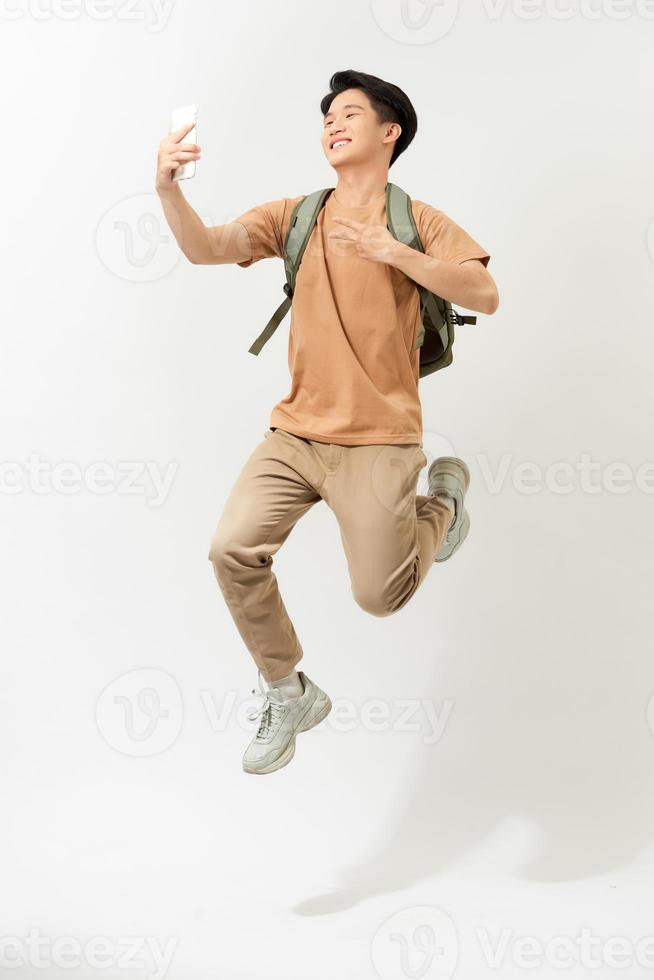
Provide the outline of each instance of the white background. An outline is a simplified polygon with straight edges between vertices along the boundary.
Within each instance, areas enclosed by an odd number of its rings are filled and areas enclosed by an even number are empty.
[[[654,482],[652,465],[653,155],[651,116],[654,13],[646,3],[436,3],[431,10],[398,2],[193,4],[75,6],[6,1],[0,21],[0,57],[4,98],[1,376],[2,464],[2,595],[0,909],[2,970],[21,978],[327,978],[643,977],[654,962],[650,908],[654,850],[654,738],[651,610]],[[496,314],[458,332],[453,367],[421,382],[426,455],[453,450],[471,466],[470,537],[451,562],[436,567],[406,609],[383,620],[368,616],[353,601],[337,526],[327,506],[313,507],[275,559],[275,572],[305,651],[304,668],[331,696],[336,709],[318,730],[300,737],[292,765],[261,780],[240,771],[252,725],[241,721],[257,674],[219,593],[207,555],[210,537],[240,467],[268,427],[271,406],[287,393],[286,320],[257,359],[247,350],[283,297],[281,260],[250,267],[194,267],[178,252],[153,191],[156,150],[174,106],[197,102],[202,161],[183,191],[208,224],[223,224],[255,204],[335,184],[320,146],[320,100],[334,71],[350,67],[380,75],[404,88],[419,114],[418,135],[388,176],[414,196],[442,209],[487,248],[502,300]],[[143,471],[134,493],[120,483],[127,463],[174,475],[162,501]],[[596,939],[593,970],[576,944],[585,929]],[[168,944],[173,959],[162,968],[144,950]],[[93,463],[107,464],[103,492],[89,479]],[[572,942],[568,968],[553,942],[560,935]],[[42,937],[40,967],[28,948],[30,933]],[[107,944],[92,966],[89,942],[100,935]],[[595,467],[590,484],[578,470],[585,456]],[[29,457],[41,463],[39,483],[29,480]],[[366,713],[374,698],[388,717]],[[126,936],[141,948],[129,961]],[[66,487],[58,465],[71,463]],[[518,937],[534,938],[526,956]]]

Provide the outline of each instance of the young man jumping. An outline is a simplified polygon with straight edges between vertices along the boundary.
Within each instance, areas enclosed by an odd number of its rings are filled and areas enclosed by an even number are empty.
[[[293,294],[288,352],[291,390],[272,410],[269,429],[246,461],[228,497],[210,545],[209,558],[232,618],[259,671],[260,724],[243,757],[243,768],[253,774],[271,773],[293,758],[296,734],[316,726],[331,710],[330,698],[297,666],[304,653],[279,591],[272,560],[300,518],[316,503],[324,499],[337,518],[355,600],[372,615],[386,616],[404,607],[435,563],[447,560],[464,541],[470,524],[464,501],[470,474],[463,459],[439,456],[428,470],[428,496],[416,495],[417,478],[427,459],[422,449],[422,415],[418,388],[420,350],[415,347],[421,323],[418,284],[463,308],[492,315],[499,303],[497,288],[486,267],[491,255],[443,212],[418,199],[410,203],[425,253],[398,242],[388,230],[385,211],[389,168],[413,140],[418,120],[410,100],[399,87],[366,73],[346,69],[331,76],[329,93],[321,100],[323,153],[337,174],[336,188],[327,196],[303,255]],[[184,198],[172,175],[179,164],[200,157],[198,145],[182,143],[189,126],[161,140],[156,185],[168,223],[186,257],[193,263],[248,266],[265,257],[281,257],[291,214],[304,195],[261,203],[224,226],[206,227]]]

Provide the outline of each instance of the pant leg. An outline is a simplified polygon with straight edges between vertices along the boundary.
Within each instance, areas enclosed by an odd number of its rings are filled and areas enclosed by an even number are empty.
[[[278,589],[277,578],[272,569],[273,558],[299,519],[321,498],[313,485],[321,480],[309,444],[278,428],[268,432],[247,460],[229,495],[211,541],[209,555],[218,583],[239,633],[265,679],[273,682],[288,673],[302,659],[303,651]]]
[[[415,592],[433,566],[435,557],[451,523],[452,515],[447,505],[436,497],[416,495],[418,475],[428,460],[418,444],[386,445],[342,446],[339,461],[325,481],[321,494],[337,517],[348,566],[354,598],[362,608],[374,615],[385,616],[402,608]]]

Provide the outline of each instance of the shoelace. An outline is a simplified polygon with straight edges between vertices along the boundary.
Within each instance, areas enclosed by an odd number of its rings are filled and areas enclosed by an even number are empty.
[[[248,714],[249,720],[256,720],[259,716],[261,719],[255,738],[266,738],[283,718],[286,712],[286,706],[282,703],[270,698],[270,694],[262,688],[261,681],[261,674],[259,670],[258,679],[259,691],[252,689],[252,693],[257,697],[262,698],[262,703],[255,711]]]

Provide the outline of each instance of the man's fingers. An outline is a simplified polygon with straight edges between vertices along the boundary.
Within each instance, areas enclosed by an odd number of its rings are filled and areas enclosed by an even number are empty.
[[[199,145],[194,143],[179,143],[169,140],[164,140],[160,147],[160,151],[167,154],[173,154],[180,151],[199,153],[201,149]]]
[[[185,124],[185,125],[173,131],[169,134],[171,139],[175,142],[179,142],[185,134],[186,135],[196,124],[194,120],[193,122]]]
[[[170,154],[170,157],[174,160],[183,161],[187,161],[192,159],[196,159],[200,154],[196,152],[175,151]]]

